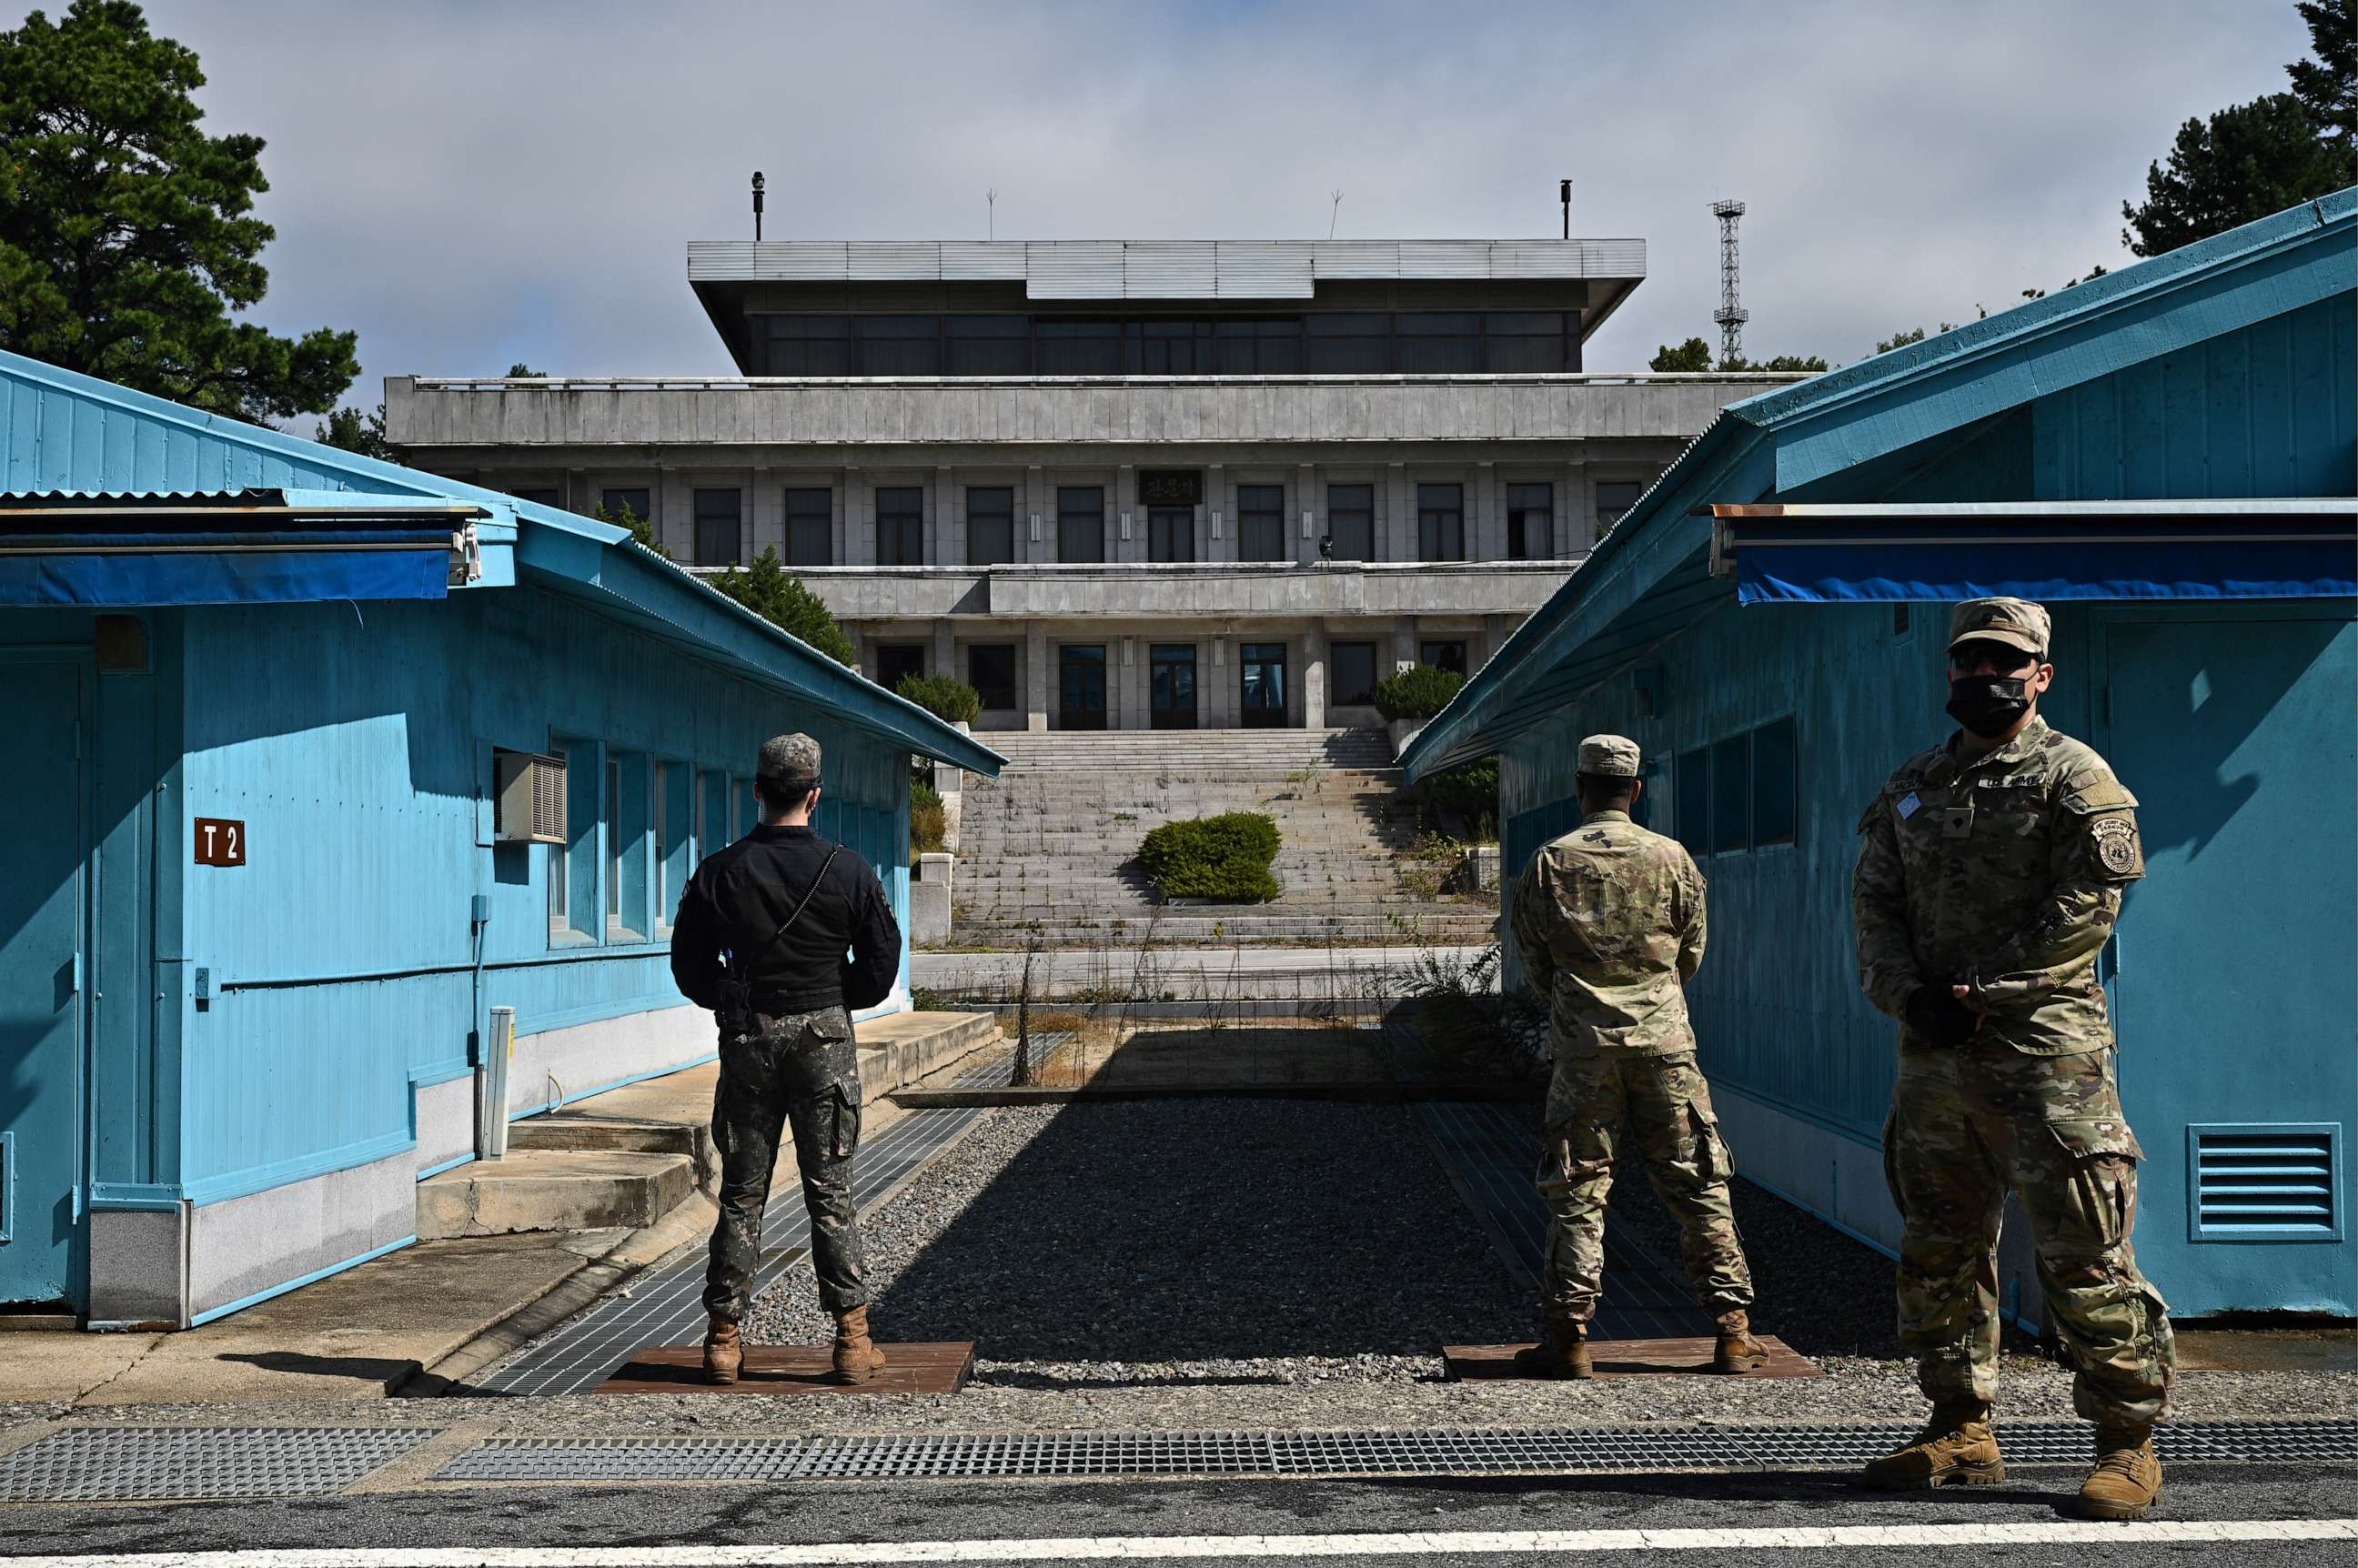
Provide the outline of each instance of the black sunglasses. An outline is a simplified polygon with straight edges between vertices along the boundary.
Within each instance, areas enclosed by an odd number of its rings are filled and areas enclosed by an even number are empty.
[[[2009,672],[2035,666],[2041,662],[2041,655],[2004,643],[1989,641],[1963,643],[1951,649],[1948,657],[1951,668],[1970,669],[1986,660],[1996,671]]]

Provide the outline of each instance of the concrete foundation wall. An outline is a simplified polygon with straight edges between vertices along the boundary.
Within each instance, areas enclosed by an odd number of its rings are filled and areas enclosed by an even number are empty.
[[[191,1319],[311,1274],[325,1271],[414,1238],[416,1222],[416,1167],[406,1151],[393,1157],[189,1210],[188,1306]]]
[[[683,1005],[518,1037],[510,1070],[509,1106],[512,1116],[544,1109],[624,1080],[669,1071],[713,1057],[719,1047],[712,1014],[692,1005]]]
[[[414,1160],[416,1172],[428,1172],[473,1152],[476,1136],[476,1075],[471,1074],[441,1082],[415,1087],[413,1102],[416,1138]]]
[[[89,1321],[93,1325],[183,1324],[187,1281],[186,1206],[177,1205],[168,1209],[146,1211],[101,1210],[91,1215]]]

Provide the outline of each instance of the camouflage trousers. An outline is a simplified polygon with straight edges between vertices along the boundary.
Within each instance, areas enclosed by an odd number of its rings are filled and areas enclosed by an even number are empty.
[[[1634,1132],[1651,1184],[1680,1227],[1686,1272],[1698,1301],[1714,1316],[1752,1304],[1752,1284],[1733,1215],[1729,1181],[1734,1169],[1711,1106],[1709,1089],[1693,1052],[1650,1054],[1624,1051],[1558,1057],[1548,1094],[1537,1186],[1552,1212],[1541,1308],[1551,1321],[1585,1324],[1594,1317],[1602,1290],[1604,1223],[1615,1162],[1615,1143],[1626,1117]]]
[[[2000,1332],[1996,1248],[2008,1188],[2019,1195],[2035,1240],[2038,1273],[2052,1320],[2076,1372],[2073,1406],[2085,1418],[2117,1424],[2147,1424],[2165,1413],[2175,1343],[2163,1300],[2138,1271],[2132,1248],[2139,1148],[2124,1117],[2115,1087],[2112,1049],[2062,1056],[2030,1055],[1994,1041],[1942,1050],[1909,1039],[1901,1049],[1894,1107],[1883,1137],[1887,1179],[1904,1224],[1898,1282],[1898,1336],[1920,1362],[1920,1387],[1934,1401],[1994,1400]]]
[[[848,1012],[839,1006],[815,1012],[782,1015],[755,1014],[751,1034],[722,1040],[712,1129],[722,1164],[719,1220],[710,1245],[704,1302],[708,1314],[730,1322],[742,1321],[761,1261],[763,1220],[783,1129],[790,1123],[811,1235],[811,1254],[821,1305],[832,1314],[862,1305],[869,1300],[851,1183],[861,1116],[861,1093],[852,1027]]]

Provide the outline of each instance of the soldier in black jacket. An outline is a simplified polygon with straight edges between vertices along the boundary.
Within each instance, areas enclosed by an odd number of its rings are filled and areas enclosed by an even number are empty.
[[[704,1300],[710,1318],[704,1360],[708,1382],[735,1383],[741,1362],[740,1327],[760,1259],[763,1221],[783,1125],[790,1122],[811,1230],[811,1252],[821,1303],[838,1322],[833,1368],[845,1383],[871,1382],[885,1363],[869,1337],[864,1263],[850,1183],[863,1104],[849,1010],[873,1005],[888,996],[900,968],[901,935],[878,873],[860,855],[819,835],[808,823],[821,793],[820,747],[810,736],[797,733],[773,737],[762,749],[754,783],[763,822],[744,838],[703,860],[688,884],[673,925],[673,977],[685,996],[719,1015],[721,1067],[712,1127],[724,1170]]]

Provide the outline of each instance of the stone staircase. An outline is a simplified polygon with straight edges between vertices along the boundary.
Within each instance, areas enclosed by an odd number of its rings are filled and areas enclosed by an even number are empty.
[[[1034,932],[1050,943],[1156,944],[1466,944],[1492,940],[1497,907],[1488,900],[1415,897],[1402,886],[1402,865],[1417,834],[1416,803],[1403,795],[1388,741],[1380,730],[1260,730],[993,735],[985,738],[1011,760],[1000,779],[966,781],[950,946],[1019,946]],[[1272,871],[1285,892],[1273,903],[1236,906],[1162,902],[1132,861],[1141,840],[1156,825],[1230,811],[1263,811],[1277,818],[1282,846]]]

